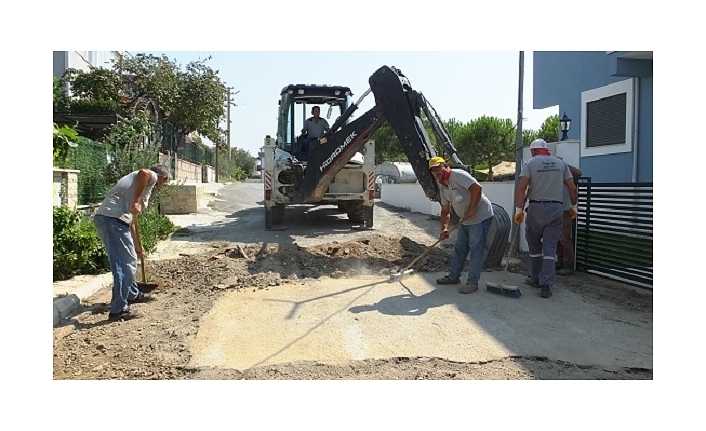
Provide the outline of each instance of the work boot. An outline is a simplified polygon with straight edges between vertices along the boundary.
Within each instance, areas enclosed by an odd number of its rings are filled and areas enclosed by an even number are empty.
[[[459,293],[466,294],[473,293],[477,291],[478,290],[478,286],[476,285],[470,284],[466,284],[460,288],[458,289]]]
[[[138,313],[129,309],[128,309],[118,313],[109,313],[108,317],[108,321],[121,321],[128,320],[141,317],[141,314]]]
[[[152,294],[147,294],[140,292],[135,299],[128,299],[128,303],[130,304],[137,303],[143,303],[152,301],[156,299]]]
[[[460,284],[460,280],[458,279],[452,279],[448,274],[443,277],[436,280],[436,283],[441,285]]]
[[[569,266],[565,266],[560,269],[556,271],[556,275],[560,275],[563,276],[568,275],[572,275],[574,274],[574,270],[570,267]]]
[[[541,286],[541,291],[540,296],[543,298],[548,298],[552,296],[552,289],[548,286]]]
[[[525,280],[524,281],[525,284],[532,287],[538,288],[540,287],[539,282],[534,282],[531,276],[527,276]]]

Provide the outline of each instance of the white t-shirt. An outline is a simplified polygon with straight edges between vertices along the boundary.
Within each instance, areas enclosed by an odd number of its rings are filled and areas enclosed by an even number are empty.
[[[103,201],[96,211],[96,214],[98,214],[119,219],[127,224],[131,224],[133,219],[130,209],[134,197],[135,189],[135,180],[139,171],[135,171],[122,177],[108,193]],[[142,193],[140,200],[143,211],[147,208],[152,191],[158,180],[158,176],[155,172],[150,170],[150,178]]]

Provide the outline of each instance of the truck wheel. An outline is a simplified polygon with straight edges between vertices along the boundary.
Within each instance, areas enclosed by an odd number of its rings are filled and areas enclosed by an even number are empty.
[[[365,208],[362,203],[355,202],[351,202],[348,208],[348,216],[349,220],[353,223],[364,223],[366,216],[365,212]]]
[[[273,208],[273,223],[276,224],[283,224],[284,222],[285,205],[283,204],[276,204]]]
[[[373,214],[374,206],[366,206],[364,212],[365,210],[365,227],[369,229],[373,227]]]
[[[265,229],[272,229],[274,225],[282,224],[284,221],[284,214],[285,204],[276,204],[273,206],[267,207],[269,206],[265,205]]]
[[[272,228],[273,224],[273,207],[269,207],[265,205],[265,229],[268,230]]]

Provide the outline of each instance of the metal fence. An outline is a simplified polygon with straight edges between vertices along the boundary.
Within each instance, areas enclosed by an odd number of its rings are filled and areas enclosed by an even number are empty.
[[[653,282],[653,183],[592,183],[591,178],[578,178],[578,203],[579,216],[576,225],[576,261],[577,269],[609,277],[652,290]]]
[[[197,164],[204,164],[213,166],[214,158],[213,151],[209,148],[204,148],[192,142],[186,142],[183,134],[178,131],[173,125],[165,121],[160,121],[161,152],[170,154],[171,158],[175,155],[179,158]]]

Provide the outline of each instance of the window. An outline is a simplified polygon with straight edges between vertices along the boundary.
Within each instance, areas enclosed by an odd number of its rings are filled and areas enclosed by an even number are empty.
[[[599,88],[583,92],[581,96],[582,110],[582,119],[581,156],[595,156],[632,151],[632,139],[634,111],[634,83],[632,79],[628,79]]]

